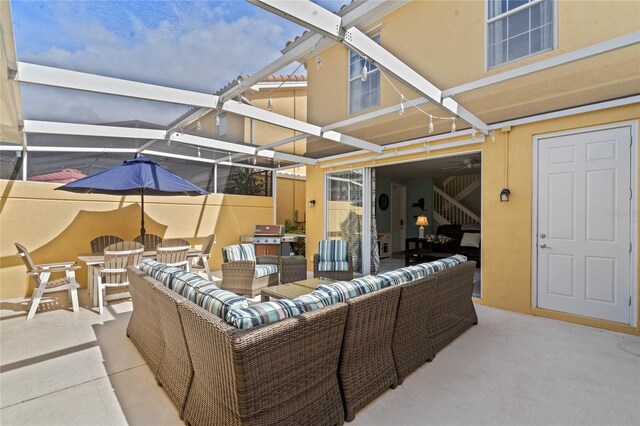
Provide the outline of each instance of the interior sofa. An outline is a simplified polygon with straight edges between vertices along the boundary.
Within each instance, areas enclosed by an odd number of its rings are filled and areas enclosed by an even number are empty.
[[[436,234],[441,235],[445,235],[453,239],[450,242],[439,246],[437,251],[454,254],[461,254],[474,261],[479,265],[481,260],[481,251],[480,244],[476,247],[461,245],[465,233],[474,234],[481,234],[480,226],[473,225],[447,224],[438,226]]]
[[[320,285],[316,290],[292,300],[287,299],[251,304],[244,297],[220,288],[198,276],[151,260],[144,260],[139,268],[129,267],[133,308],[128,334],[146,359],[154,359],[156,378],[176,404],[181,416],[187,424],[338,424],[352,420],[361,408],[382,393],[401,384],[410,373],[425,362],[432,360],[436,353],[477,321],[471,298],[475,265],[463,256],[453,257],[403,268],[378,275]],[[156,316],[144,314],[155,305]],[[145,355],[151,349],[153,356]]]

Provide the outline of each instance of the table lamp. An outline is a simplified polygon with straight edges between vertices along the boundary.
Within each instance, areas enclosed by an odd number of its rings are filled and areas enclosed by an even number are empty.
[[[419,227],[419,237],[420,239],[424,239],[424,226],[428,226],[428,221],[426,216],[422,215],[421,215],[417,217],[416,225],[420,226]]]

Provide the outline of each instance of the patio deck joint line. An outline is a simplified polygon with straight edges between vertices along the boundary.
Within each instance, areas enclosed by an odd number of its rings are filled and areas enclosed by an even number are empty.
[[[29,398],[6,406],[1,406],[0,410],[3,410],[24,403],[38,399],[47,396],[61,392],[69,389],[89,383],[108,377],[114,376],[118,374],[132,370],[147,365],[147,363],[142,364],[131,367],[125,369],[88,380],[75,384],[67,386],[63,388],[40,395]]]

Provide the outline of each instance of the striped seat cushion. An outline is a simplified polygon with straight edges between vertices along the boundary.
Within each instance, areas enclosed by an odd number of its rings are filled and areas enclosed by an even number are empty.
[[[264,302],[248,307],[242,307],[235,306],[230,309],[226,317],[226,321],[230,324],[240,329],[246,329],[283,320],[283,319],[301,314],[303,311],[301,307],[292,300],[284,299],[279,300]]]
[[[255,266],[254,278],[258,278],[273,274],[278,272],[278,267],[277,265],[267,264],[263,264],[259,265]]]
[[[321,285],[316,289],[328,293],[331,297],[333,303],[343,302],[351,298],[364,294],[372,292],[378,289],[378,277],[372,276],[361,277],[348,282],[343,281],[326,285]]]
[[[348,262],[348,242],[341,240],[320,240],[319,243],[319,249],[318,251],[319,261],[335,261]]]
[[[318,271],[349,271],[349,265],[347,261],[318,261]]]
[[[230,310],[235,307],[242,308],[248,307],[248,302],[246,297],[238,295],[229,291],[211,287],[206,289],[201,289],[197,294],[195,302],[200,306],[218,317],[225,320]]]
[[[250,261],[256,261],[254,246],[251,244],[241,244],[229,246],[224,248],[226,258],[228,262],[235,261],[247,260]]]

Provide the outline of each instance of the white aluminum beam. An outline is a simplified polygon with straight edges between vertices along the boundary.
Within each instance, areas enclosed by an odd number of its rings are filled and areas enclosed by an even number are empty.
[[[215,108],[218,104],[218,96],[196,92],[125,80],[109,77],[22,62],[18,62],[18,72],[14,80],[21,82],[93,92],[179,104],[209,108]]]
[[[320,168],[330,168],[353,164],[357,164],[374,160],[381,160],[396,157],[400,157],[424,152],[425,153],[449,148],[469,145],[473,144],[484,143],[485,141],[484,137],[477,137],[471,139],[434,145],[428,145],[411,149],[401,151],[387,152],[385,154],[378,156],[368,156],[366,157],[338,162],[323,164]]]
[[[121,148],[99,147],[71,147],[49,146],[29,146],[27,149],[28,152],[65,152],[88,153],[130,153],[134,154],[138,151],[134,148]]]
[[[344,43],[348,46],[373,62],[380,68],[391,74],[397,79],[415,90],[416,92],[434,102],[450,113],[456,116],[485,135],[488,134],[487,124],[458,104],[457,102],[450,98],[443,99],[441,90],[434,85],[365,34],[356,28],[347,29],[344,39]]]
[[[109,126],[69,123],[29,120],[24,120],[24,132],[28,134],[50,134],[84,136],[109,137],[119,138],[140,139],[164,139],[166,134],[165,130],[137,128]]]
[[[247,0],[262,8],[306,27],[313,31],[322,33],[343,44],[365,57],[423,96],[438,104],[444,109],[477,129],[484,134],[488,134],[487,125],[481,120],[459,105],[452,99],[442,99],[442,91],[355,27],[334,32],[327,31],[326,14],[327,10],[309,1],[265,0]],[[331,23],[338,23],[335,18]],[[336,14],[336,18],[341,19]]]
[[[145,154],[177,159],[181,159],[189,161],[211,164],[213,167],[217,164],[232,165],[238,167],[257,169],[267,171],[272,171],[276,169],[271,168],[251,165],[245,164],[239,164],[226,162],[220,163],[216,163],[216,160],[211,159],[192,156],[183,155],[179,154],[156,151],[148,150],[150,151],[145,151]]]
[[[233,152],[254,155],[255,153],[255,148],[247,145],[239,144],[192,135],[180,133],[174,133],[169,136],[169,140],[191,145],[222,151]]]
[[[289,20],[302,26],[309,27],[309,23],[313,22],[313,28],[311,28],[314,32],[334,38],[339,36],[342,26],[342,18],[339,16],[319,6],[313,8],[309,7],[308,2],[298,1],[286,1],[286,11],[283,11],[282,0],[247,0],[247,1],[273,13],[284,17]]]
[[[267,158],[273,158],[271,159],[286,161],[308,165],[317,165],[317,160],[286,153],[267,150],[263,151],[258,151],[256,155]]]
[[[311,135],[320,137],[344,144],[374,152],[380,154],[384,150],[381,146],[359,139],[338,133],[334,131],[322,132],[321,127],[275,113],[253,106],[240,103],[232,100],[224,103],[222,109],[226,111],[265,122]]]
[[[281,140],[266,144],[257,147],[257,151],[267,150],[273,148],[290,143],[294,142],[301,139],[308,137],[308,134],[299,134]],[[242,160],[253,157],[247,155],[241,154],[235,154],[231,159],[237,159]],[[222,160],[217,161],[222,163]]]
[[[400,104],[395,104],[393,105],[354,117],[330,124],[322,127],[322,131],[333,130],[370,120],[392,113],[397,113],[400,109]],[[406,101],[403,102],[405,108],[407,109],[414,105],[418,106],[424,104],[429,103],[429,100],[423,97],[419,97],[411,100],[411,104]]]
[[[225,102],[238,96],[253,86],[261,82],[268,76],[276,73],[285,67],[293,63],[300,58],[305,56],[315,49],[318,42],[322,40],[322,35],[316,34],[305,41],[262,68],[226,91],[220,94],[220,98],[221,102]]]
[[[263,151],[258,151],[255,146],[239,144],[197,136],[178,133],[174,133],[168,139],[178,142],[212,149],[258,156],[263,157],[313,165],[317,164],[317,160],[299,156],[267,150]]]
[[[505,81],[559,66],[630,46],[640,43],[640,32],[637,32],[570,52],[524,66],[488,77],[460,85],[443,91],[443,96],[448,97],[478,89]]]

